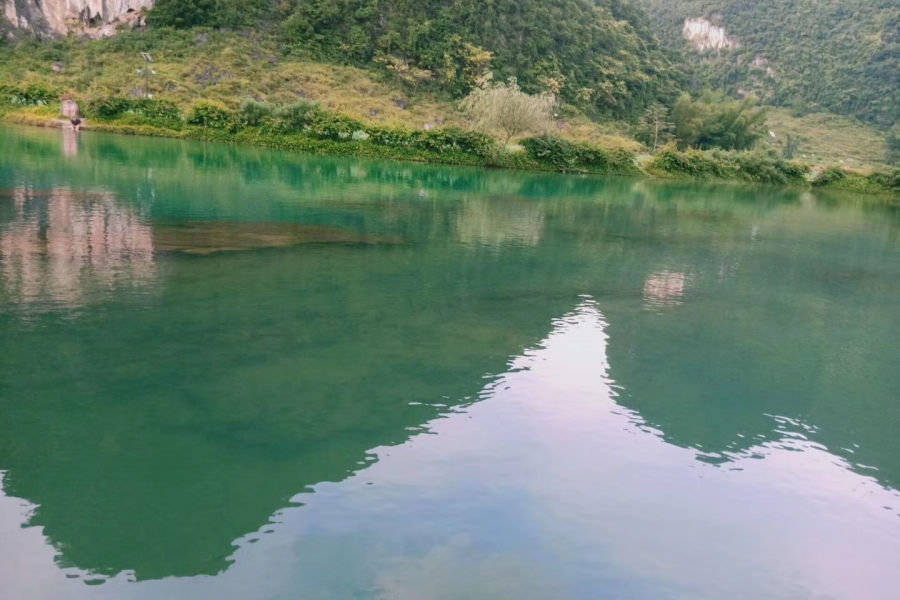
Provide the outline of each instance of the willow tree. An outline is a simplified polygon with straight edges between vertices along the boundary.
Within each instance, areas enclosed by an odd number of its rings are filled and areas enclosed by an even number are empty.
[[[548,91],[538,95],[530,95],[521,91],[515,78],[510,78],[507,83],[488,83],[473,90],[461,103],[461,108],[472,121],[474,127],[486,132],[503,131],[505,147],[513,137],[526,133],[541,133],[547,128],[552,118],[556,97]]]

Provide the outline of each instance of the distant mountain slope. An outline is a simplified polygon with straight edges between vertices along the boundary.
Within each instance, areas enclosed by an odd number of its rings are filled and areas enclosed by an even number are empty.
[[[900,1],[890,0],[639,0],[665,44],[683,50],[687,63],[692,66],[693,85],[711,84],[737,94],[753,92],[772,103],[808,110],[825,110],[853,116],[884,126],[900,121]],[[693,39],[685,40],[686,19],[690,20],[688,32]]]

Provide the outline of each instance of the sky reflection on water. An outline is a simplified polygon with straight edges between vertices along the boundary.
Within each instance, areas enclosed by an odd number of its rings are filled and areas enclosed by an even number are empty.
[[[300,506],[277,512],[272,523],[238,540],[232,568],[218,576],[128,584],[129,574],[124,572],[98,588],[75,588],[52,563],[52,553],[35,529],[14,530],[24,505],[6,497],[0,509],[4,532],[15,537],[16,554],[5,543],[0,580],[14,583],[9,597],[230,598],[288,598],[298,588],[314,598],[366,597],[399,599],[488,598],[581,598],[599,591],[629,598],[785,598],[842,597],[889,598],[900,582],[888,559],[900,556],[900,494],[848,469],[846,461],[795,435],[761,443],[714,466],[697,460],[703,453],[668,444],[634,412],[617,404],[617,387],[607,355],[606,323],[595,301],[586,297],[575,311],[555,322],[552,333],[536,347],[509,361],[509,370],[487,384],[476,403],[429,423],[429,434],[415,436],[401,446],[372,449],[378,460],[341,482],[319,484],[293,498]]]

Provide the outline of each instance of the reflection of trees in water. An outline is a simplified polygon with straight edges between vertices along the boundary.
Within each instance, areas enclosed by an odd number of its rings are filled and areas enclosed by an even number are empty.
[[[544,207],[539,203],[523,204],[512,199],[508,202],[487,202],[481,201],[465,202],[458,213],[456,225],[460,241],[467,243],[477,243],[493,246],[499,246],[505,243],[517,243],[529,246],[536,246],[541,240],[544,224]]]
[[[155,280],[156,270],[153,258],[153,239],[151,229],[130,209],[118,206],[113,195],[107,192],[73,193],[69,188],[55,188],[47,192],[20,188],[13,191],[14,219],[0,228],[0,274],[7,296],[15,303],[30,303],[48,301],[70,307],[81,306],[95,291],[108,291],[120,286],[145,285]]]

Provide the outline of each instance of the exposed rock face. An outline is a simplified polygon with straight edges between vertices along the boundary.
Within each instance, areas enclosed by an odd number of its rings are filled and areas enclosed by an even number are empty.
[[[3,23],[14,30],[21,30],[40,35],[62,36],[72,32],[83,32],[93,37],[102,37],[114,35],[117,23],[137,24],[140,16],[139,11],[143,8],[151,8],[154,0],[0,0],[3,5]]]
[[[704,51],[710,49],[718,51],[723,49],[736,48],[740,45],[734,40],[727,37],[724,27],[718,26],[703,18],[697,18],[695,19],[685,19],[683,34],[684,38],[691,42],[698,51]]]

